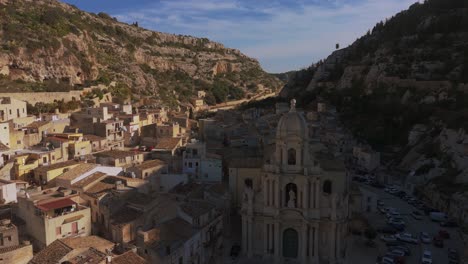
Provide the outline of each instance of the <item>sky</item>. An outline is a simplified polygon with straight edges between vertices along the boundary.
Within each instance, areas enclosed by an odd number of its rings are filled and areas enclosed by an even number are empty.
[[[258,59],[262,66],[267,72],[276,73],[303,68],[327,57],[335,48],[336,43],[340,43],[340,48],[348,46],[359,37],[363,35],[377,23],[407,8],[418,0],[62,0],[86,11],[97,13],[105,12],[122,22],[131,23],[137,21],[140,27],[163,32],[209,38],[211,40],[223,43],[227,47],[238,49],[246,55]]]

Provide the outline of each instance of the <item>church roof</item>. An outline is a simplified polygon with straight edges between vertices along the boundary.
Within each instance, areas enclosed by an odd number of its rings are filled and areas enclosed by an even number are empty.
[[[277,137],[283,138],[289,135],[296,135],[302,138],[307,138],[308,134],[308,129],[306,121],[304,117],[301,113],[297,112],[295,106],[295,101],[294,98],[291,102],[291,107],[290,111],[281,117],[278,123],[277,130]]]

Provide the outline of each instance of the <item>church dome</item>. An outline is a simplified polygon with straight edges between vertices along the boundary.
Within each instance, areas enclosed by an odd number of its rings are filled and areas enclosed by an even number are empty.
[[[293,99],[291,102],[291,108],[289,112],[281,117],[278,123],[277,132],[276,136],[280,138],[284,138],[291,135],[296,135],[303,139],[308,136],[308,129],[307,124],[305,118],[301,114],[296,111],[295,106],[296,101]]]

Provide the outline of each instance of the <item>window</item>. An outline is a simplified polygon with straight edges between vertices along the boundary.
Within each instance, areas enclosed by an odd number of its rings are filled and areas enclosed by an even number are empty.
[[[288,165],[296,165],[296,150],[293,148],[292,148],[288,150]]]
[[[192,162],[189,162],[189,168],[190,168],[194,167],[192,166]]]
[[[180,257],[179,260],[179,264],[183,264],[183,257]]]
[[[323,185],[323,192],[327,194],[331,194],[332,192],[332,182],[330,180],[326,180]]]
[[[56,234],[57,236],[62,234],[61,226],[57,227],[56,228]]]
[[[196,161],[195,166],[199,167],[197,166],[199,165],[198,162],[197,163]]]

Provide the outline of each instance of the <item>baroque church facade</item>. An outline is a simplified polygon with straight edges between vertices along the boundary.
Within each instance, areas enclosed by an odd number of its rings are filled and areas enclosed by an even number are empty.
[[[317,151],[316,145],[321,143],[311,143],[308,124],[302,114],[296,111],[293,99],[290,111],[282,116],[278,123],[276,134],[276,143],[275,152],[270,159],[264,164],[258,179],[246,179],[244,183],[241,211],[242,227],[242,249],[244,254],[249,257],[255,256],[274,263],[309,263],[313,264],[326,263],[332,264],[344,263],[346,246],[345,241],[347,232],[349,180],[342,162]]]

